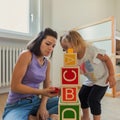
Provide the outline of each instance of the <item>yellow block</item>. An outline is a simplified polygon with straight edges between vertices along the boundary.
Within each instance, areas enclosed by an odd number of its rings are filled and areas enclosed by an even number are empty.
[[[71,48],[70,47],[67,51],[67,53],[73,53],[73,49]]]
[[[77,54],[75,53],[64,53],[64,66],[75,66],[77,63]]]

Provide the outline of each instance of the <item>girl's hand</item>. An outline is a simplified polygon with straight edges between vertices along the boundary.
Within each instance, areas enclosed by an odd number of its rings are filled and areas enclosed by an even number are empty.
[[[114,75],[109,75],[107,80],[106,83],[109,83],[110,88],[114,87],[116,85],[116,81]]]

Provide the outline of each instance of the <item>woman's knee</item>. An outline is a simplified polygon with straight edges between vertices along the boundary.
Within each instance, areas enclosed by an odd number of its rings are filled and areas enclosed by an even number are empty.
[[[57,97],[53,97],[55,98],[50,98],[48,102],[48,104],[54,105],[58,105],[59,98]]]

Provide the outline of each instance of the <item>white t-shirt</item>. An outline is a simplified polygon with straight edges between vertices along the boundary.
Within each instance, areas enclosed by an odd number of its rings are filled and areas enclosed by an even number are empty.
[[[102,86],[106,86],[109,84],[106,84],[106,81],[108,77],[109,73],[108,74],[108,69],[105,63],[101,61],[101,60],[97,58],[97,55],[100,54],[104,55],[105,53],[105,51],[97,48],[94,46],[88,45],[90,46],[87,46],[85,53],[83,57],[84,58],[78,59],[78,64],[80,67],[80,73],[85,75],[88,79],[86,80],[85,81],[83,84],[88,86],[97,85]]]

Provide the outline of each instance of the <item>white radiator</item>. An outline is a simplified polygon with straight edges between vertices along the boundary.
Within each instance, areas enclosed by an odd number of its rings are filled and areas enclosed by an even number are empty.
[[[10,82],[12,74],[13,68],[20,53],[23,49],[22,48],[18,48],[6,47],[0,47],[0,88],[9,86],[10,84]]]

